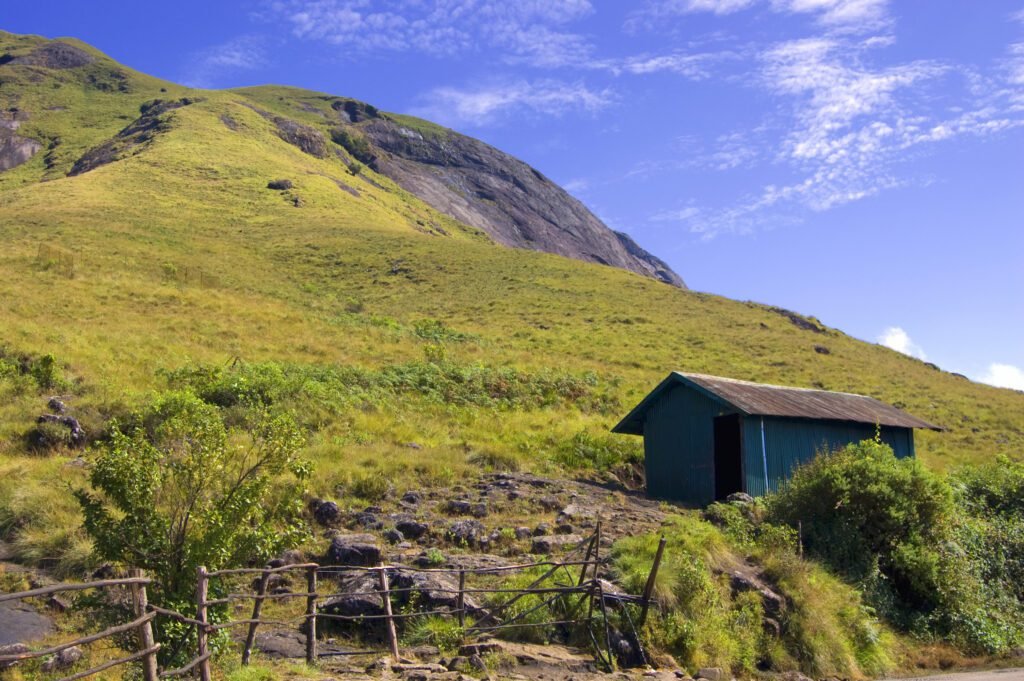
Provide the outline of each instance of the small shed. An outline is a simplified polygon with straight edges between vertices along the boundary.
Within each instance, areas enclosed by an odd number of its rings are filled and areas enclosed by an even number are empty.
[[[673,372],[612,429],[616,433],[643,435],[648,495],[702,506],[739,491],[758,497],[778,488],[798,465],[811,460],[818,452],[875,437],[876,429],[898,458],[914,457],[914,428],[943,429],[872,398],[854,394],[764,384],[700,374]]]

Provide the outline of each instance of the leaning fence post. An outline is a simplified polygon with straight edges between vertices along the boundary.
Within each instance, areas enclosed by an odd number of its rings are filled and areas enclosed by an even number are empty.
[[[148,599],[145,584],[138,584],[131,587],[134,611],[137,617],[145,615],[148,608]],[[139,626],[140,651],[152,650],[155,645],[151,619]],[[157,661],[155,651],[142,657],[144,681],[158,681]],[[142,578],[144,573],[139,569],[132,569],[128,575],[133,578]]]
[[[196,600],[197,610],[196,614],[197,624],[197,657],[202,658],[207,655],[207,627],[208,623],[207,614],[208,576],[205,566],[198,566],[197,571],[197,579]],[[208,656],[200,662],[199,668],[201,681],[211,681],[212,675]]]
[[[392,656],[395,661],[400,661],[399,649],[392,608],[387,573],[383,565],[378,570],[380,587],[382,594],[382,600],[386,618],[386,627]]]
[[[243,650],[241,662],[243,666],[249,664],[252,650],[255,641],[255,637],[264,600],[271,575],[271,572],[265,570],[261,576],[254,603],[251,618],[254,621],[250,623],[245,643]]]
[[[645,586],[642,601],[642,607],[638,623],[639,628],[643,626],[647,617],[650,601],[653,591],[655,585],[656,577],[667,541],[663,535],[660,540],[649,577]]]
[[[464,569],[459,569],[459,585],[457,605],[459,624],[461,629],[465,629],[465,591],[466,573]]]
[[[316,619],[317,583],[317,566],[313,566],[307,569],[307,594],[306,619],[307,625],[306,658],[307,664],[314,665],[317,661]]]

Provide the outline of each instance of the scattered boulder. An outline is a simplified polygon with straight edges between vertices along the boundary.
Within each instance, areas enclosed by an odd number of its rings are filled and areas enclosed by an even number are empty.
[[[292,181],[288,179],[276,179],[268,182],[267,187],[269,189],[282,191],[292,189],[294,185]]]
[[[533,536],[533,531],[529,527],[521,526],[520,527],[516,527],[514,531],[516,539],[521,540],[527,539]]]
[[[318,503],[313,511],[314,518],[319,525],[329,526],[337,522],[340,516],[340,510],[337,504],[332,501],[323,501]]]
[[[456,515],[469,515],[472,511],[473,504],[466,500],[450,500],[446,506],[446,511],[451,514]]]
[[[486,530],[482,523],[476,520],[463,520],[452,523],[448,529],[447,533],[447,537],[452,543],[469,546],[476,546],[485,535]]]
[[[707,681],[726,681],[730,678],[722,668],[717,667],[700,668],[694,676],[695,679],[703,679]]]
[[[392,544],[396,544],[405,541],[405,537],[402,532],[397,529],[392,528],[386,531],[383,536],[385,540]]]
[[[475,518],[482,518],[488,516],[488,508],[487,504],[482,502],[471,505],[470,512]]]
[[[7,601],[0,604],[0,646],[31,642],[45,637],[53,633],[54,629],[53,621],[50,617],[38,612],[30,605],[22,601]]]
[[[557,535],[534,537],[531,547],[531,552],[535,554],[551,554],[565,549],[570,547],[574,547],[582,542],[582,537],[575,534],[566,534],[564,535]]]
[[[413,519],[401,519],[396,522],[395,527],[406,538],[414,540],[418,539],[426,534],[429,530],[429,526],[425,523],[417,521]]]
[[[51,412],[55,414],[63,414],[66,410],[66,406],[63,401],[56,397],[51,397],[48,402],[47,405]]]
[[[401,498],[401,502],[410,505],[417,505],[421,503],[423,499],[423,496],[422,492],[409,490]]]
[[[72,666],[83,658],[84,654],[81,648],[77,646],[73,646],[60,651],[41,665],[41,670],[45,673],[68,668]]]
[[[30,647],[23,643],[12,643],[14,644],[0,645],[0,656],[5,655],[16,655],[30,652]],[[0,662],[0,670],[8,669],[18,664],[18,661],[13,661],[9,662]]]
[[[559,510],[562,506],[561,501],[555,497],[550,495],[539,498],[538,502],[543,509],[550,511]]]
[[[535,528],[532,533],[535,537],[545,536],[551,533],[551,524],[546,522],[541,522]]]
[[[71,605],[66,599],[54,595],[47,598],[47,607],[51,610],[61,613],[65,612],[70,609]]]
[[[29,436],[30,444],[33,448],[46,449],[62,443],[72,447],[80,447],[86,443],[86,434],[77,419],[71,416],[56,414],[42,414],[37,419],[37,426],[45,426],[41,428],[37,427]],[[47,431],[46,424],[67,430],[66,435],[62,432],[58,436]]]
[[[825,346],[821,345],[814,345],[814,351],[819,354],[826,355],[832,354],[829,348]]]
[[[331,565],[359,566],[368,567],[375,566],[381,563],[382,559],[381,549],[376,543],[376,539],[371,535],[338,535],[333,538],[325,556],[325,563]]]
[[[566,535],[575,533],[575,528],[570,524],[566,522],[562,522],[555,525],[555,534],[562,534]]]
[[[356,514],[354,518],[355,524],[366,530],[377,531],[384,529],[384,521],[375,513],[367,510]]]
[[[754,502],[754,498],[749,494],[742,492],[736,492],[727,496],[726,501],[730,503],[735,503],[748,504]]]

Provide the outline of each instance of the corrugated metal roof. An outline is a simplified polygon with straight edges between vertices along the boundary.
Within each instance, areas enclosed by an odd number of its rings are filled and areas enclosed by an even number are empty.
[[[785,417],[845,421],[900,427],[938,430],[942,428],[911,415],[897,408],[870,397],[856,394],[757,383],[735,379],[693,373],[673,372],[612,430],[616,432],[642,434],[642,417],[648,403],[659,393],[673,383],[682,382],[706,392],[747,415]]]

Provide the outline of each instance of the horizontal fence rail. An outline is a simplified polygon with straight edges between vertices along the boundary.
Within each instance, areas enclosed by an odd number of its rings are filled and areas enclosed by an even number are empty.
[[[599,662],[608,669],[614,666],[607,608],[629,604],[641,606],[636,625],[627,608],[622,608],[635,645],[643,661],[647,661],[637,631],[646,618],[666,540],[661,541],[642,595],[604,592],[608,583],[598,579],[598,568],[606,563],[600,555],[601,527],[599,522],[593,535],[582,541],[560,561],[550,559],[505,566],[430,568],[400,565],[356,566],[304,563],[265,568],[197,569],[194,617],[147,603],[146,586],[153,583],[135,569],[128,578],[103,580],[81,584],[60,584],[12,594],[0,594],[0,602],[44,596],[63,591],[124,587],[130,588],[135,619],[94,634],[42,650],[0,656],[0,663],[36,658],[133,631],[137,633],[137,649],[129,655],[68,677],[62,681],[84,678],[118,665],[141,661],[144,681],[195,675],[202,681],[212,680],[210,637],[220,631],[246,626],[241,664],[249,665],[260,626],[299,626],[305,635],[305,661],[312,666],[321,658],[389,653],[394,660],[401,660],[396,624],[418,617],[456,617],[465,640],[502,630],[547,627],[577,628],[585,633]],[[317,622],[383,623],[388,650],[318,651]],[[195,629],[195,656],[181,667],[159,671],[156,655],[161,646],[153,640],[152,621],[158,617],[172,619]],[[380,599],[380,611],[357,614],[325,613],[322,605],[329,599],[372,596]],[[452,597],[452,606],[427,603],[420,609],[395,612],[393,598],[424,592]],[[518,588],[489,584],[466,585],[469,578],[495,578],[533,570],[539,573],[526,587]],[[396,587],[391,584],[393,574],[426,573],[449,577],[457,587],[435,583]],[[289,573],[304,574],[303,588],[294,592],[268,593],[272,577]],[[285,603],[296,598],[306,600],[302,615],[265,617],[263,610],[266,603]],[[249,616],[211,622],[210,608],[252,601]],[[371,589],[338,590],[333,577],[371,575]],[[257,574],[252,593],[239,591],[236,583],[222,584],[223,579]],[[493,596],[487,607],[468,601],[469,596]],[[332,588],[322,589],[321,578],[332,578]],[[510,609],[531,596],[528,608]],[[214,590],[217,597],[210,598],[211,580],[219,580]],[[538,613],[546,613],[549,617],[538,620]]]

